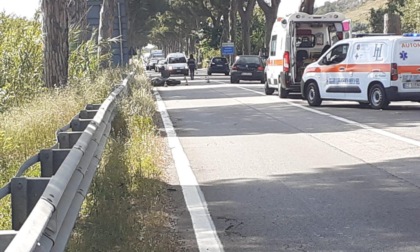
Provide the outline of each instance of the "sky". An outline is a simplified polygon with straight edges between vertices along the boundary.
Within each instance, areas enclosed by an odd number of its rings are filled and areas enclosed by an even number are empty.
[[[14,14],[20,17],[32,18],[36,10],[39,6],[40,0],[0,0],[0,11],[4,11],[8,14]],[[297,11],[299,5],[300,5],[301,0],[282,0],[280,5],[281,9],[287,13],[291,13]],[[321,6],[327,1],[333,2],[337,0],[315,0],[315,6]]]
[[[0,11],[4,11],[8,14],[13,14],[17,16],[22,17],[32,18],[35,12],[38,8],[39,6],[40,0],[0,0]]]

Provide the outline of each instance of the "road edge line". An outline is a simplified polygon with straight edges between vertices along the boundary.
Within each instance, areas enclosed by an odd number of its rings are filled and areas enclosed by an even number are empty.
[[[168,112],[167,112],[166,107],[157,89],[154,87],[153,92],[165,129],[167,135],[168,145],[171,150],[176,169],[186,205],[190,214],[199,250],[202,251],[218,251],[223,252],[224,250],[211,217],[202,191],[192,170],[187,156],[185,153],[174,128]]]

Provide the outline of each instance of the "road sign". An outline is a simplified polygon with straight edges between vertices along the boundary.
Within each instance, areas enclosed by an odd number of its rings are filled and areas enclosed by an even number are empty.
[[[234,43],[230,42],[226,42],[228,43],[222,43],[221,54],[224,55],[234,55],[235,51]]]

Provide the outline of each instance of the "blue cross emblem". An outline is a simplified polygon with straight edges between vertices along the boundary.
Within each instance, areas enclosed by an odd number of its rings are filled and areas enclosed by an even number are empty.
[[[402,60],[406,60],[408,57],[408,56],[407,52],[403,51],[401,52],[400,53],[400,57]]]

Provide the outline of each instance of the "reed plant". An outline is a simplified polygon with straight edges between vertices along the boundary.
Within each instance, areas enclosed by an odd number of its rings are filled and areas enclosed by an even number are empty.
[[[43,56],[43,51],[41,31],[41,23],[35,19],[29,20],[8,15],[1,11],[0,16],[0,55],[3,55],[0,59],[0,112],[10,106],[17,106],[23,102],[31,99],[36,94],[43,91],[42,80],[43,68],[42,64]]]
[[[42,47],[39,21],[30,21],[0,14],[0,28],[2,33],[8,31],[10,35],[18,38],[1,38],[0,51],[6,55],[0,64],[3,74],[0,78],[1,105],[0,112],[0,186],[5,185],[15,174],[24,161],[44,148],[49,148],[55,144],[55,131],[68,123],[87,104],[101,104],[128,71],[136,70],[135,79],[131,82],[128,97],[119,105],[119,112],[113,123],[112,133],[89,193],[82,207],[80,215],[69,244],[68,251],[178,251],[178,242],[171,226],[170,213],[167,208],[166,185],[163,178],[163,166],[164,146],[161,138],[157,133],[153,119],[155,107],[150,84],[142,68],[138,66],[134,69],[113,68],[106,70],[98,70],[99,62],[96,43],[92,40],[82,43],[77,38],[78,29],[72,29],[70,40],[69,82],[66,87],[51,89],[42,88]],[[0,230],[11,230],[11,209],[10,196],[0,200]],[[40,165],[35,165],[23,175],[30,177],[40,176]],[[21,49],[14,51],[15,46]],[[20,28],[20,32],[12,31]],[[23,47],[29,48],[28,53]]]

